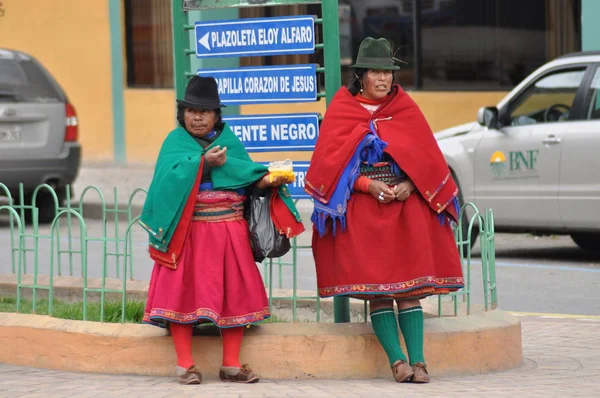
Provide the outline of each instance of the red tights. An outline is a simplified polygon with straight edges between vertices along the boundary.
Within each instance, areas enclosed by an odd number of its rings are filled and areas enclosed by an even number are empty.
[[[192,325],[188,324],[183,324],[171,322],[170,327],[171,333],[175,347],[177,358],[177,365],[186,369],[194,364],[192,353]],[[223,366],[240,367],[239,357],[244,328],[242,327],[235,327],[233,328],[225,328],[221,329],[223,345]]]

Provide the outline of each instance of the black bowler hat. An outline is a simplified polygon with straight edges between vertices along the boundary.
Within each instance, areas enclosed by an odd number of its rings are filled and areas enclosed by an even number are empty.
[[[220,101],[217,84],[216,80],[212,77],[204,77],[195,75],[191,78],[186,88],[184,100],[177,100],[177,103],[187,108],[200,109],[205,109],[214,110],[225,106]]]

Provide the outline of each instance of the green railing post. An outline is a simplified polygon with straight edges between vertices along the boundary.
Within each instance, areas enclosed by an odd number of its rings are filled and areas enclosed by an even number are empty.
[[[340,48],[339,41],[339,15],[338,0],[323,1],[322,6],[324,52],[325,82],[326,103],[327,107],[335,94],[341,86]],[[350,322],[350,309],[349,298],[345,297],[334,297],[334,321],[337,323]]]
[[[340,46],[339,41],[340,34],[339,27],[339,15],[338,0],[328,0],[322,3],[323,32],[324,50],[325,85],[326,95],[326,105],[328,106],[335,94],[341,86]]]
[[[174,72],[174,85],[176,98],[183,98],[187,84],[187,78],[185,72],[190,69],[190,61],[185,51],[190,48],[190,43],[189,34],[185,27],[188,23],[187,15],[182,6],[182,0],[171,0],[172,10],[172,29]]]

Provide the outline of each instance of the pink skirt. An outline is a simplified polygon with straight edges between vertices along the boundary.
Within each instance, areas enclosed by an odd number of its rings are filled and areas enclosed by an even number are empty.
[[[150,282],[146,307],[143,322],[157,326],[165,327],[168,322],[191,324],[211,322],[221,328],[242,326],[261,321],[270,316],[267,297],[263,281],[251,251],[248,226],[242,215],[244,197],[234,192],[212,191],[203,191],[198,193],[194,217],[184,244],[177,269],[173,270],[155,263]]]

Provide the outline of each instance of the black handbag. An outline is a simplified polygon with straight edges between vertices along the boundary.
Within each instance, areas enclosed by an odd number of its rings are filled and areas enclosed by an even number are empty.
[[[272,193],[271,188],[263,191],[255,189],[251,192],[247,206],[245,210],[245,216],[249,226],[250,242],[255,262],[261,262],[266,258],[276,258],[281,257],[287,253],[291,247],[289,239],[284,235],[278,232],[272,220],[270,210],[270,198]]]

